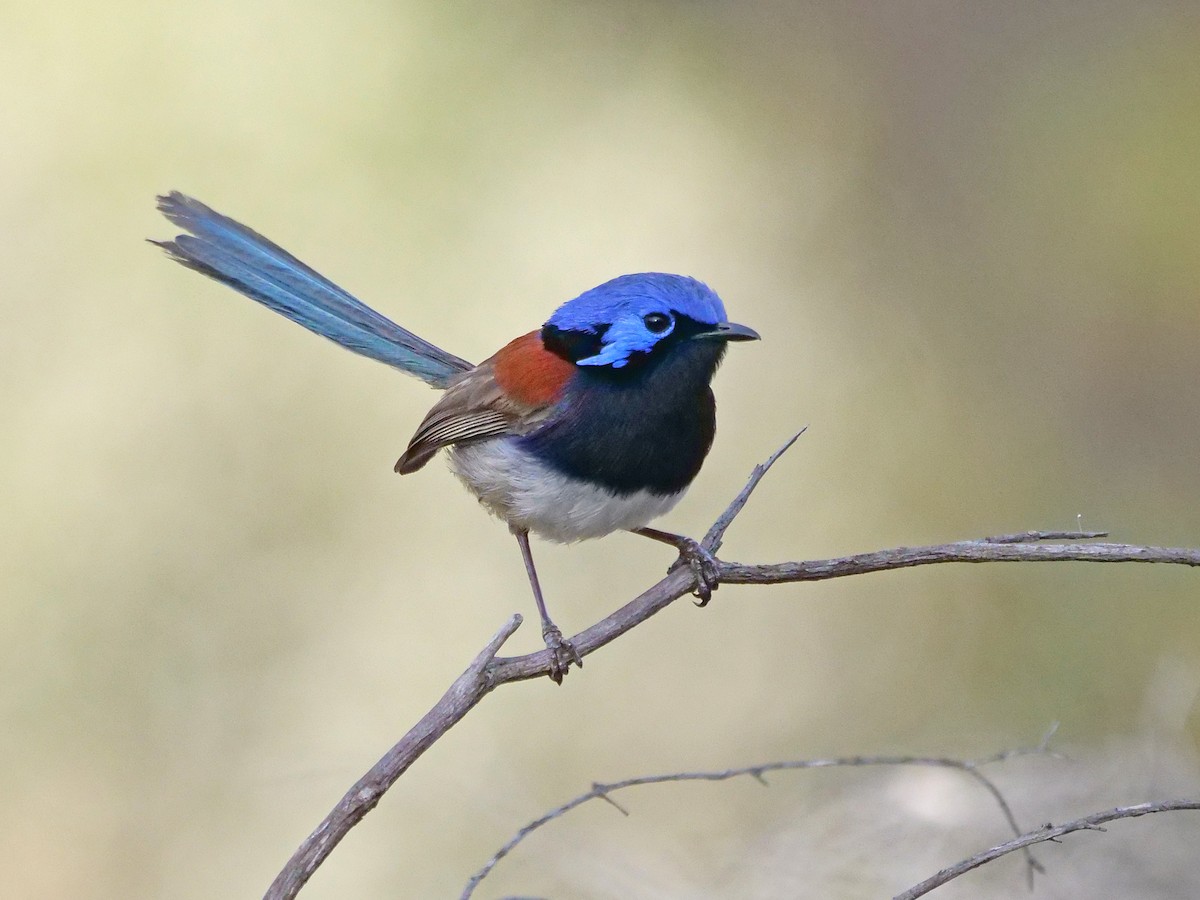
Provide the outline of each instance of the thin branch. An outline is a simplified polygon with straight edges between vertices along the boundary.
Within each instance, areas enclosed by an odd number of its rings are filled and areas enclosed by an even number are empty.
[[[700,543],[703,548],[715,555],[722,545],[725,532],[745,506],[751,495],[763,477],[778,460],[806,431],[808,426],[804,426],[781,446],[764,462],[755,466],[747,483],[710,528]]]
[[[1065,835],[1082,830],[1107,831],[1101,826],[1112,821],[1168,811],[1200,810],[1200,800],[1170,800],[1154,803],[1146,803],[1103,811],[1059,825],[1047,825],[964,860],[939,872],[917,885],[895,896],[894,900],[913,900],[924,895],[971,870],[1017,850],[1023,850],[1035,844],[1050,841],[1056,842]]]
[[[980,766],[997,764],[1019,756],[1030,755],[1049,755],[1057,758],[1061,755],[1051,752],[1049,748],[1050,741],[1058,729],[1059,723],[1054,721],[1043,735],[1037,746],[1033,748],[1020,748],[1004,750],[966,765],[971,774],[977,777],[984,788],[989,791],[1000,808],[1014,834],[1020,834],[1020,827],[1007,800],[992,781],[983,777],[977,770]],[[1027,847],[1024,852],[1026,864],[1027,886],[1031,891],[1034,886],[1034,877],[1036,873],[1044,873],[1044,869]]]
[[[776,584],[803,581],[813,581],[940,563],[1028,562],[1062,562],[1066,561],[1112,563],[1135,562],[1200,566],[1200,550],[1188,548],[1168,548],[1111,543],[1069,544],[1037,544],[1006,541],[998,543],[984,539],[913,548],[904,547],[824,560],[770,564],[719,563],[719,579],[722,583],[741,584]],[[1066,535],[1071,539],[1087,539],[1088,533]]]
[[[549,676],[555,663],[549,649],[509,659],[494,655],[522,620],[514,615],[432,709],[350,791],[294,854],[265,895],[268,900],[291,900],[346,833],[375,805],[384,793],[415,760],[491,691],[505,683]],[[762,565],[717,561],[719,582],[735,584],[774,584],[817,580],[938,563],[1039,561],[1148,562],[1200,566],[1200,550],[1097,543],[1070,545],[1036,543],[1042,540],[1092,540],[1102,532],[1032,532],[919,548],[897,548],[835,559]],[[683,565],[624,606],[570,639],[581,658],[599,649],[696,589],[695,574]],[[717,547],[765,473],[799,437],[799,433],[754,470],[744,488],[714,524],[704,539],[705,549]]]
[[[1025,562],[1137,562],[1200,566],[1200,550],[1185,548],[1167,548],[1110,543],[1070,544],[1048,544],[1026,543],[1038,539],[1029,535],[1050,534],[1060,539],[1089,540],[1093,532],[1028,532],[1017,541],[1008,535],[1002,543],[983,539],[912,548],[903,547],[831,559],[773,564],[752,564],[718,561],[718,582],[732,584],[776,584],[822,580],[941,563]],[[695,580],[688,568],[680,567],[641,595],[570,640],[582,656],[586,656],[632,629],[695,588]],[[551,670],[552,657],[548,650],[523,656],[495,660],[492,673],[498,683],[546,676]]]
[[[1020,836],[1021,829],[1001,791],[989,778],[979,771],[980,767],[1024,755],[1048,753],[1048,740],[1054,731],[1052,727],[1037,747],[1011,749],[980,760],[964,760],[936,757],[900,756],[859,756],[825,759],[782,761],[717,771],[683,772],[637,777],[611,783],[597,783],[588,791],[545,813],[524,826],[489,859],[469,880],[460,896],[460,900],[469,900],[476,889],[502,859],[534,831],[591,800],[599,799],[607,801],[628,817],[628,812],[612,800],[611,793],[632,787],[673,782],[722,781],[749,775],[766,786],[766,772],[840,767],[913,766],[949,768],[964,772],[983,786],[996,802],[1014,835]],[[1034,871],[1042,871],[1042,866],[1028,853],[1027,861],[1031,883]]]
[[[982,539],[982,543],[1024,543],[1048,540],[1086,540],[1107,537],[1109,532],[1093,531],[1086,532],[1080,531],[1027,531],[1011,534],[991,536]]]
[[[316,829],[300,846],[265,894],[265,900],[281,900],[294,897],[342,839],[362,818],[376,806],[384,794],[418,757],[473,708],[495,685],[488,677],[487,669],[502,645],[522,623],[521,615],[513,615],[498,631],[430,711],[365,775],[350,789]]]

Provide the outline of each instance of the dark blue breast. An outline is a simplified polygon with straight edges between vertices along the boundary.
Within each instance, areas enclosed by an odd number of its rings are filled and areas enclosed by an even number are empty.
[[[540,428],[521,439],[524,446],[561,473],[602,485],[620,496],[644,490],[664,496],[683,490],[696,477],[715,435],[715,404],[709,383],[725,349],[723,340],[690,340],[670,348],[670,352],[635,368],[580,367],[568,386],[559,410]]]

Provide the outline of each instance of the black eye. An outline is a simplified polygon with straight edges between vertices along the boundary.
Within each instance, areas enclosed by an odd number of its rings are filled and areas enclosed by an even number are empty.
[[[647,329],[651,332],[656,334],[660,334],[664,332],[671,326],[672,322],[671,317],[665,313],[655,312],[644,316],[643,321]]]

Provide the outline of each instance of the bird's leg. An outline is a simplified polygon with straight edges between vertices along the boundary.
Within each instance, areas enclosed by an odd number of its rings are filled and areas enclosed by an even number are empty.
[[[582,658],[572,643],[563,637],[561,631],[549,617],[532,557],[527,530],[512,529],[520,547],[525,566],[541,620],[543,638],[548,649],[552,650],[553,660],[550,678],[560,685],[571,661],[581,668],[583,664]]]
[[[712,592],[719,586],[719,568],[716,558],[692,538],[647,527],[632,530],[631,532],[674,547],[679,551],[679,558],[669,571],[686,564],[692,571],[696,580],[695,595],[700,599],[696,605],[703,607],[710,601]]]

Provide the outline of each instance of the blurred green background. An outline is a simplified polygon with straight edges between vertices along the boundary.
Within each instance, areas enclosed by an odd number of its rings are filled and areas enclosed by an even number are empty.
[[[721,428],[705,472],[663,527],[699,535],[762,459],[801,424],[811,426],[731,530],[723,555],[747,562],[810,558],[1034,528],[1096,527],[1133,543],[1200,546],[1200,10],[1173,2],[531,3],[346,2],[54,3],[0,2],[0,299],[0,593],[0,856],[5,896],[28,898],[255,897],[346,788],[423,713],[511,612],[534,613],[514,541],[438,466],[401,480],[390,469],[434,395],[417,382],[339,350],[167,260],[141,239],[174,233],[153,209],[154,193],[179,188],[252,225],[414,331],[472,360],[541,323],[558,303],[622,271],[683,271],[708,281],[764,342],[734,347],[716,382]],[[307,898],[452,896],[520,824],[602,779],[832,754],[913,752],[975,756],[1035,741],[1052,720],[1074,761],[1029,760],[998,772],[1027,826],[1175,793],[1200,795],[1200,577],[1192,569],[1074,564],[927,568],[819,584],[722,590],[704,612],[683,601],[595,656],[560,689],[545,681],[500,690],[420,761],[312,880]],[[1003,823],[971,784],[924,775],[807,773],[715,786],[667,786],[625,796],[629,820],[599,803],[538,834],[499,867],[480,892],[571,897],[886,896],[1005,836]],[[1180,814],[1051,847],[1038,897],[1197,896],[1199,823]],[[663,547],[621,535],[571,548],[535,546],[552,609],[566,631],[579,631],[657,579],[672,557]],[[1014,896],[1024,890],[1018,861],[981,871],[944,896]],[[541,645],[527,624],[508,650]]]

